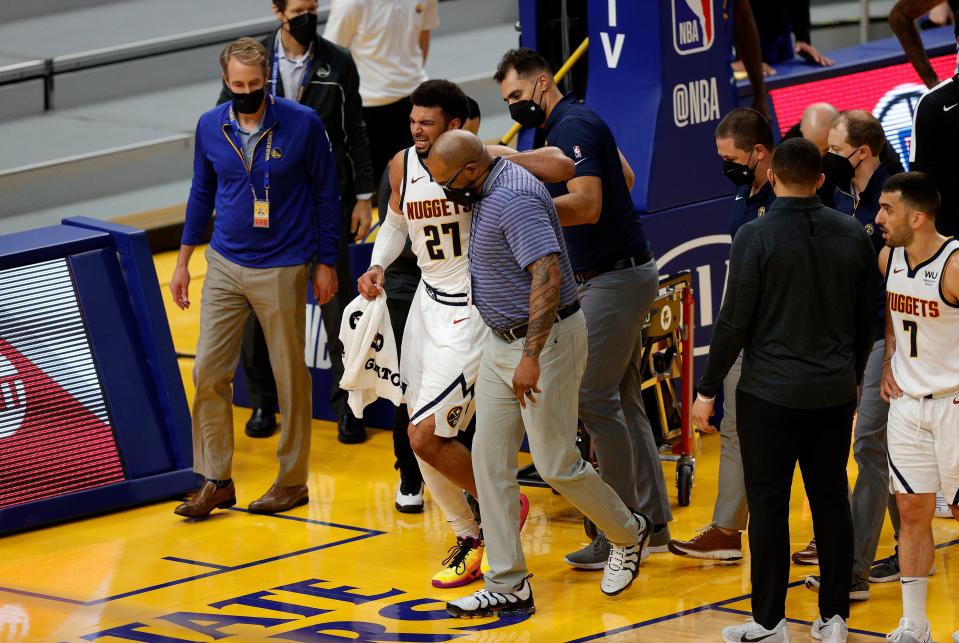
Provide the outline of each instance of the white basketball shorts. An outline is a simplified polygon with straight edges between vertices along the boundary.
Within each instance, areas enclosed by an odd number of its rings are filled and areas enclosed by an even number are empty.
[[[466,295],[449,295],[433,292],[435,299],[427,293],[428,286],[421,280],[413,300],[403,336],[400,371],[407,385],[406,398],[412,424],[417,424],[432,414],[435,419],[435,434],[444,437],[455,437],[459,431],[466,429],[475,411],[474,390],[482,349],[489,331],[476,308],[469,303]]]
[[[890,489],[892,493],[937,493],[941,488],[948,504],[959,505],[959,390],[949,395],[933,399],[919,398],[904,395],[900,398],[891,400],[887,427],[890,479]]]

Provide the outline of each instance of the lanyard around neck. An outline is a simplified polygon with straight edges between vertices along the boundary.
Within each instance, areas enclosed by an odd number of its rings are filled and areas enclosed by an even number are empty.
[[[264,188],[265,200],[269,202],[270,178],[270,162],[272,150],[272,144],[273,132],[272,127],[267,130],[267,141],[264,159],[263,173],[264,175]],[[241,157],[245,167],[245,158],[242,153],[243,146],[241,137],[239,136],[240,128],[232,106],[229,111],[230,122],[233,129],[232,135],[237,139],[237,150],[241,152]],[[252,178],[254,156],[251,156],[250,166],[247,170],[250,181],[250,185],[254,200],[258,199]],[[254,154],[255,152],[256,143],[254,143]],[[265,111],[264,113],[264,122],[265,120]]]
[[[282,34],[278,31],[275,39],[273,65],[271,81],[271,94],[276,97],[277,93],[280,59],[279,50]],[[305,54],[310,61],[305,65],[303,76],[296,94],[296,101],[300,102],[310,79],[313,56],[313,42]],[[288,93],[292,88],[286,88]]]

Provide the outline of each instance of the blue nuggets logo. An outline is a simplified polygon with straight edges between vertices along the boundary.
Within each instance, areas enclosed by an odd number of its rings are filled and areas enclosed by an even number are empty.
[[[899,156],[904,168],[909,169],[909,164],[913,119],[918,101],[926,91],[926,86],[915,83],[905,83],[892,88],[881,98],[871,112],[881,123],[887,139]]]
[[[675,51],[681,55],[687,55],[702,52],[710,49],[715,39],[715,25],[713,11],[712,0],[672,0],[672,19],[673,42]]]

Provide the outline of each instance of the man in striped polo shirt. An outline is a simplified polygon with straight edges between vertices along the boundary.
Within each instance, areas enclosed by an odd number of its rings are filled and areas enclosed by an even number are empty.
[[[473,302],[492,332],[484,344],[476,388],[476,433],[473,445],[473,462],[489,562],[485,589],[446,604],[450,615],[460,617],[529,614],[535,611],[519,534],[519,489],[516,477],[516,455],[526,431],[533,460],[542,478],[592,520],[612,542],[600,589],[613,596],[628,588],[638,573],[642,548],[648,538],[650,521],[646,516],[631,511],[581,456],[575,445],[579,385],[586,363],[587,339],[586,326],[557,214],[547,189],[529,172],[502,158],[493,159],[477,136],[457,129],[440,135],[429,154],[428,166],[435,181],[443,186],[448,200],[474,207],[469,249]]]

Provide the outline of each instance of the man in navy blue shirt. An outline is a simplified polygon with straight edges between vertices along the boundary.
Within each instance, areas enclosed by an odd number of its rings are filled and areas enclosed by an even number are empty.
[[[182,309],[189,307],[189,261],[216,209],[217,214],[207,257],[194,376],[196,391],[193,409],[194,467],[207,481],[195,496],[175,509],[178,515],[195,518],[237,503],[231,472],[233,448],[232,379],[238,361],[244,326],[252,309],[263,326],[273,366],[283,424],[278,447],[279,472],[272,488],[248,507],[255,513],[275,513],[306,503],[312,409],[312,383],[304,360],[307,265],[314,262],[313,289],[321,306],[330,300],[337,290],[336,263],[340,214],[339,191],[334,157],[323,125],[315,111],[296,102],[266,95],[267,61],[265,48],[252,38],[243,38],[225,47],[219,62],[233,99],[201,115],[196,130],[194,173],[177,264],[170,285],[174,303]]]
[[[742,225],[765,214],[775,197],[767,176],[774,146],[772,131],[769,121],[759,112],[750,108],[736,108],[728,113],[717,127],[715,136],[717,152],[723,163],[723,174],[735,185],[735,195],[730,215],[730,236],[734,237]]]
[[[741,374],[742,356],[735,361],[723,383],[724,399],[723,403],[724,417],[720,427],[721,444],[718,489],[711,524],[688,541],[674,540],[669,543],[669,550],[676,555],[707,560],[738,560],[742,558],[742,532],[747,529],[748,512],[739,437],[737,433],[736,390]],[[734,237],[743,225],[764,215],[776,197],[767,177],[773,150],[773,135],[769,121],[758,111],[748,108],[736,108],[728,113],[718,125],[715,134],[717,152],[723,163],[723,173],[736,187],[730,218],[730,236]]]
[[[897,541],[899,532],[899,514],[894,495],[890,494],[886,432],[889,403],[882,399],[880,392],[885,344],[885,289],[883,285],[876,303],[878,311],[873,348],[866,363],[854,432],[853,452],[859,472],[851,498],[851,506],[854,528],[854,558],[850,594],[850,600],[866,600],[870,594],[869,578],[884,582],[897,580],[899,576],[898,555],[870,567],[875,557],[887,507]],[[886,146],[883,127],[875,117],[866,111],[852,110],[838,116],[828,133],[828,150],[822,164],[842,180],[834,192],[833,203],[836,210],[856,218],[865,230],[878,254],[885,245],[880,228],[875,222],[883,186],[891,174],[880,155]],[[806,583],[808,588],[819,591],[820,576],[809,576]]]
[[[572,95],[564,96],[556,86],[547,61],[535,51],[526,48],[510,50],[504,55],[495,76],[512,117],[524,127],[542,127],[548,144],[559,147],[576,164],[576,176],[566,182],[547,185],[559,215],[589,332],[588,360],[579,393],[579,414],[592,440],[603,480],[615,490],[625,504],[650,516],[655,527],[650,540],[650,551],[665,551],[669,538],[668,523],[672,517],[656,446],[641,395],[642,324],[658,292],[658,270],[630,195],[622,156],[607,124]],[[580,569],[601,569],[610,549],[605,536],[600,534],[588,547],[565,556],[569,564]]]

